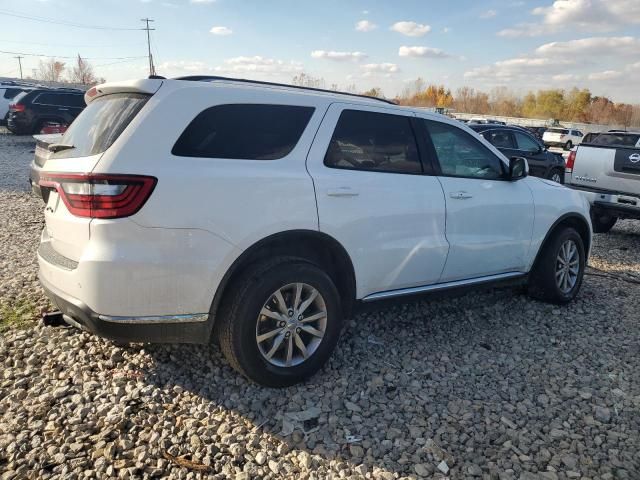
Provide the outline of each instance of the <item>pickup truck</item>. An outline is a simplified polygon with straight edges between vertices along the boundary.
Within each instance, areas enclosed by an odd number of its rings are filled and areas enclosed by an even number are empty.
[[[640,219],[640,132],[617,132],[601,133],[589,139],[588,143],[583,143],[570,152],[566,163],[565,178],[565,185],[583,192],[590,202],[593,231],[597,233],[606,233],[611,229],[619,218]]]

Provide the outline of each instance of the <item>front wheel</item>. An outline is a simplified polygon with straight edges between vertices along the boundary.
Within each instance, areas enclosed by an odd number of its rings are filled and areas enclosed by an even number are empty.
[[[568,303],[575,298],[579,291],[582,283],[586,262],[584,244],[576,230],[570,227],[564,227],[553,233],[551,238],[543,245],[535,264],[530,274],[528,287],[530,295],[534,298],[551,303],[560,304]]]
[[[217,334],[223,353],[232,366],[242,374],[257,383],[271,387],[282,387],[292,385],[306,379],[320,369],[329,358],[337,343],[342,325],[342,314],[338,292],[330,277],[315,265],[300,259],[290,258],[281,258],[254,266],[232,285],[230,295],[223,304],[220,316],[217,320]]]

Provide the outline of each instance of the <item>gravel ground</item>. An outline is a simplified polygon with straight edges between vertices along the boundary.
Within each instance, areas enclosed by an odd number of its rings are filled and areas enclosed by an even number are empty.
[[[249,383],[232,371],[217,349],[192,346],[133,346],[125,348],[74,329],[45,327],[31,323],[0,335],[0,478],[176,478],[364,478],[635,479],[640,478],[640,338],[639,329],[640,267],[640,222],[621,222],[610,234],[596,236],[590,271],[577,302],[562,308],[541,304],[511,289],[472,294],[456,299],[424,301],[363,312],[349,322],[339,347],[325,368],[305,384],[281,390],[268,390]],[[47,306],[36,280],[35,251],[41,226],[42,204],[7,181],[0,193],[0,300],[9,306],[24,300],[40,307]],[[16,146],[12,140],[0,146],[0,162],[29,156],[13,152],[32,148],[28,142]]]

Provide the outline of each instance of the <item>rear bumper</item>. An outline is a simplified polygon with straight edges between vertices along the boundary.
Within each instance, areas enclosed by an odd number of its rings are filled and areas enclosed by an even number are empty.
[[[210,334],[208,315],[189,315],[146,317],[114,317],[101,315],[93,311],[83,302],[60,291],[40,276],[40,282],[46,294],[63,314],[63,318],[68,324],[108,339],[123,342],[161,343],[208,343]]]
[[[570,188],[580,191],[588,200],[591,205],[592,212],[604,213],[621,218],[636,219],[640,219],[640,196],[594,189],[573,185],[565,185]]]

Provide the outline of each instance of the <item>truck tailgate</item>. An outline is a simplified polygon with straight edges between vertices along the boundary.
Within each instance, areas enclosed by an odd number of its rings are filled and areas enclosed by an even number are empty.
[[[588,146],[584,145],[578,147],[571,177],[571,184],[575,185],[616,192],[636,195],[640,195],[640,150],[635,148]]]

